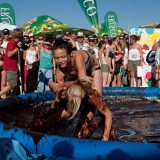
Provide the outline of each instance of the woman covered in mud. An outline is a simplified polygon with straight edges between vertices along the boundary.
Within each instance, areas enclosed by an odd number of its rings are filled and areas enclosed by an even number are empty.
[[[105,122],[103,137],[102,140],[108,140],[111,128],[112,122],[112,116],[111,112],[103,101],[102,98],[102,75],[101,70],[98,63],[91,54],[85,51],[80,50],[72,51],[68,44],[62,40],[58,40],[55,44],[53,48],[54,58],[57,66],[56,71],[56,82],[49,82],[50,87],[56,95],[56,98],[51,107],[51,108],[62,109],[61,114],[57,114],[53,122],[51,122],[52,124],[63,119],[70,119],[74,117],[80,107],[82,100],[86,102],[84,108],[89,107],[87,106],[92,106],[87,114],[83,124],[79,132],[76,136],[82,138],[86,138],[88,135],[88,127],[90,122],[94,116],[94,108],[96,108],[103,116],[104,114]],[[39,121],[40,123],[34,124],[37,126],[46,126],[49,121]],[[61,107],[63,99],[67,99],[66,107]]]

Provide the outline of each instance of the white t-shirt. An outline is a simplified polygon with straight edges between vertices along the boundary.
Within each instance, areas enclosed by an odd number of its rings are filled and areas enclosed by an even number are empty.
[[[9,41],[3,41],[2,45],[0,46],[3,47],[5,50]]]

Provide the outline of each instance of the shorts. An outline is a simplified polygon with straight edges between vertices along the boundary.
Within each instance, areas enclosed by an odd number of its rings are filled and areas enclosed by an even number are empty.
[[[109,71],[109,66],[106,64],[102,64],[101,67],[101,71],[104,72],[108,73]]]
[[[13,88],[17,87],[18,83],[18,75],[17,71],[9,70],[6,71],[7,78],[7,82],[8,82],[10,87],[12,88],[10,89],[15,89]]]
[[[132,71],[137,72],[137,66],[141,66],[141,61],[140,60],[134,61],[130,61],[129,59],[128,67],[128,71]]]
[[[160,65],[156,66],[156,80],[159,81],[160,79]]]

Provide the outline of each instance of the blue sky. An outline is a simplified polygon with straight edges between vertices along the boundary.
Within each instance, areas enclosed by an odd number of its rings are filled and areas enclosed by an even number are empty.
[[[45,15],[51,16],[52,17],[72,27],[77,27],[87,29],[92,29],[80,6],[77,0],[0,0],[0,3],[8,3],[13,6],[14,9],[16,14],[16,22],[18,27],[20,27],[25,23],[30,20],[38,16]],[[97,2],[98,14],[99,24],[103,23],[105,14],[109,11],[113,11],[117,14],[119,27],[120,27],[126,30],[129,28],[138,27],[145,24],[156,22],[160,22],[160,0],[96,0]]]

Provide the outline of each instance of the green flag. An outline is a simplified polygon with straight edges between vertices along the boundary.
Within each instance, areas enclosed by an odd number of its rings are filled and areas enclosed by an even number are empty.
[[[109,38],[110,37],[114,37],[118,36],[118,19],[116,13],[112,11],[110,11],[106,13],[104,20],[106,25],[106,29],[108,33]]]
[[[1,5],[0,3],[0,23],[5,24],[16,25],[15,17],[15,13],[13,8],[10,4],[6,3],[2,3]]]
[[[91,26],[91,28],[95,30],[96,33],[100,32],[99,31],[99,27],[98,16],[97,5],[96,0],[78,0],[79,4],[81,7]]]

